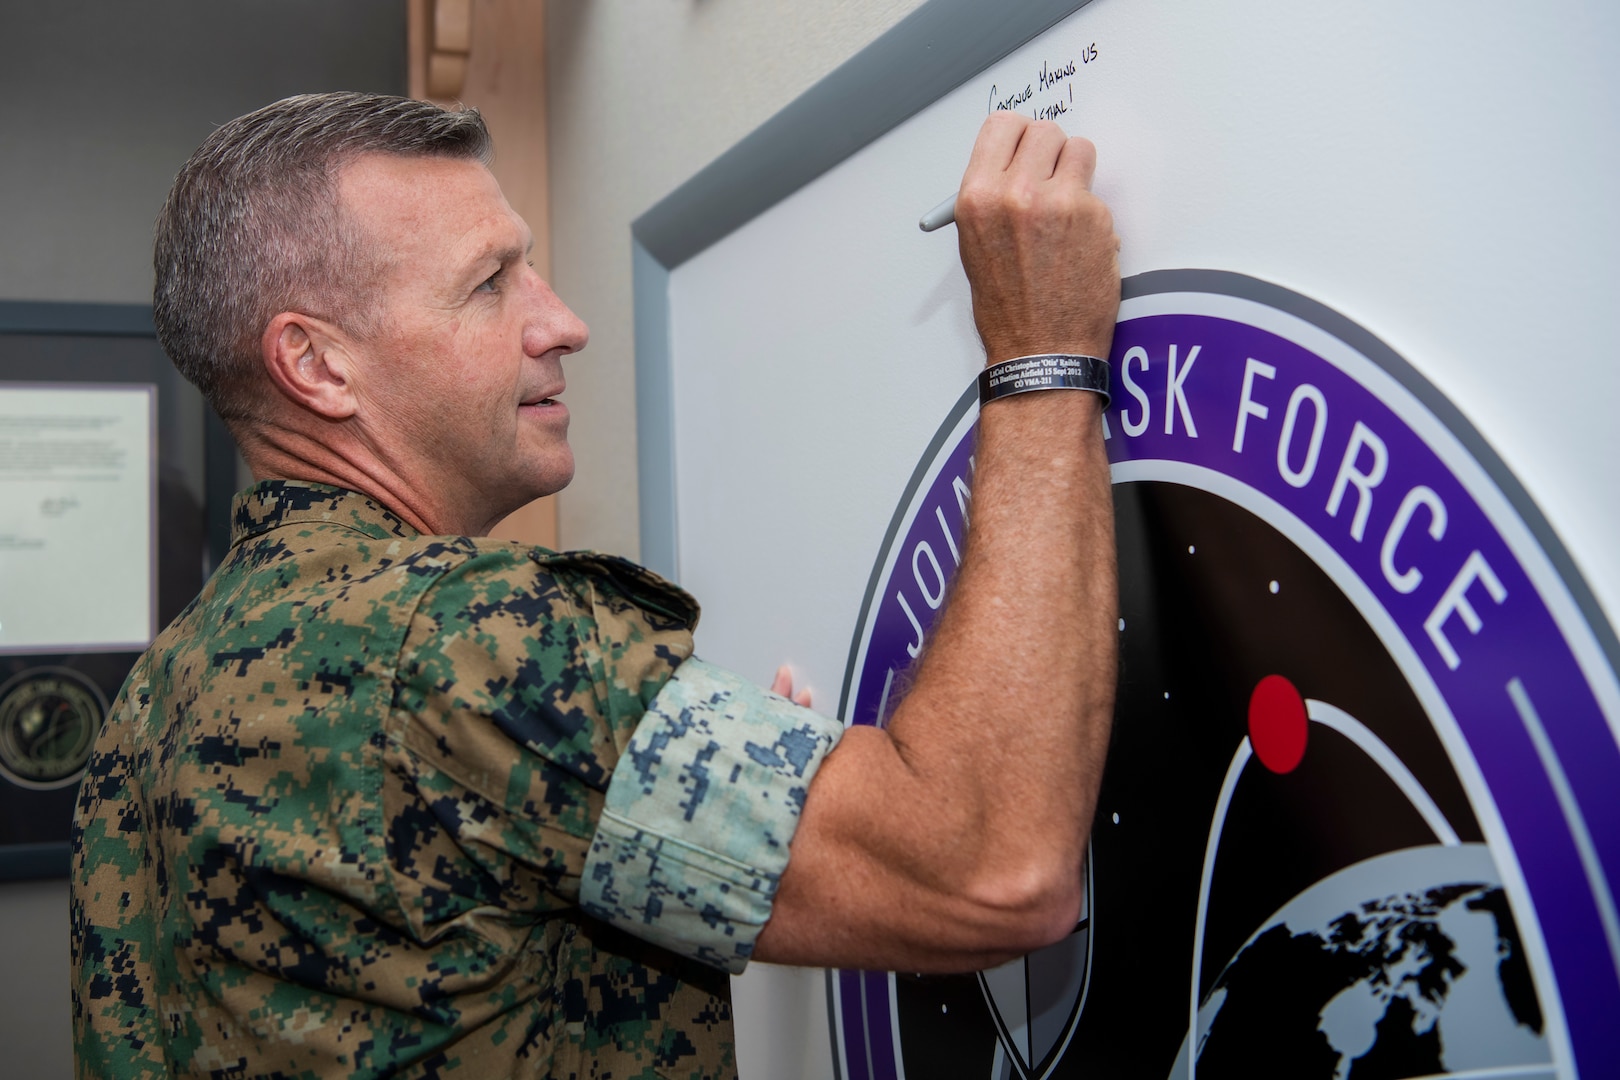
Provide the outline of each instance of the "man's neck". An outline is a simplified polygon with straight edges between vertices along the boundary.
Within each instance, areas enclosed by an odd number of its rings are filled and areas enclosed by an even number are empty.
[[[278,427],[259,426],[238,432],[238,444],[255,480],[283,480],[319,483],[364,494],[425,535],[487,536],[504,514],[485,522],[457,509],[429,489],[436,486],[411,477],[369,454],[345,453],[301,433]]]

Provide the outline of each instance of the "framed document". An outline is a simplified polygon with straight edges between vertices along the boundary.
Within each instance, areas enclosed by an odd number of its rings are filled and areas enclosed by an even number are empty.
[[[139,653],[197,592],[228,544],[229,501],[238,481],[234,444],[195,390],[179,376],[156,343],[148,307],[126,305],[0,303],[0,880],[63,875],[68,869],[68,831],[79,780],[108,708]]]
[[[151,384],[0,383],[0,652],[117,651],[143,648],[153,637],[155,614],[156,386]],[[0,735],[0,770],[7,765]]]

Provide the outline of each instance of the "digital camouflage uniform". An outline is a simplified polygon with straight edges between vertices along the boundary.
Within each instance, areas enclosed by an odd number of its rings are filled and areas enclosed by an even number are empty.
[[[199,596],[139,661],[112,709],[81,788],[73,841],[74,1023],[80,1076],[689,1078],[735,1075],[727,971],[740,971],[766,918],[808,784],[839,726],[690,657],[697,605],[683,592],[624,560],[481,539],[423,536],[368,498],[324,486],[266,481],[236,500],[233,551]]]

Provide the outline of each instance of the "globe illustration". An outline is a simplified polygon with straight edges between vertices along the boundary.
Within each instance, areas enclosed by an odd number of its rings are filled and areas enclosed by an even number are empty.
[[[1480,844],[1426,846],[1393,852],[1348,867],[1294,898],[1247,941],[1219,974],[1198,1008],[1196,1058],[1189,1070],[1185,1043],[1170,1076],[1206,1078],[1273,1076],[1343,1080],[1414,1077],[1552,1077],[1553,1068],[1530,970],[1489,850]],[[1347,907],[1346,895],[1366,898]]]

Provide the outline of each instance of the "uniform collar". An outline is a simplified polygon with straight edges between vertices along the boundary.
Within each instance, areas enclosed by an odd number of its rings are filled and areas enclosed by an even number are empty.
[[[307,523],[340,525],[374,539],[411,538],[420,535],[418,531],[368,496],[328,485],[288,480],[265,480],[235,495],[232,506],[232,546],[276,528]]]

